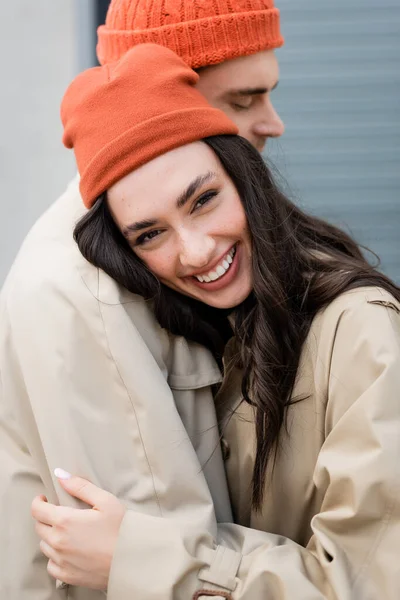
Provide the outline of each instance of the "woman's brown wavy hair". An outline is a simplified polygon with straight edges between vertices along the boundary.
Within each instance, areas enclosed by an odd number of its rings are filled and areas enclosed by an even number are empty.
[[[366,260],[357,244],[346,233],[322,220],[306,214],[285,197],[278,188],[260,154],[244,139],[238,136],[216,136],[203,140],[215,153],[235,185],[242,201],[251,233],[254,288],[250,297],[236,309],[234,330],[237,351],[234,363],[243,369],[242,391],[244,399],[255,407],[255,424],[257,449],[252,484],[253,507],[258,510],[261,506],[265,483],[267,462],[275,456],[279,434],[284,423],[287,406],[293,401],[292,395],[302,347],[315,314],[342,293],[360,286],[381,286],[400,301],[400,289]],[[151,301],[156,317],[163,328],[201,344],[211,350],[220,364],[225,344],[231,333],[226,311],[214,309],[179,294],[160,283],[136,256],[114,223],[104,194],[76,225],[74,237],[84,257],[130,291]]]

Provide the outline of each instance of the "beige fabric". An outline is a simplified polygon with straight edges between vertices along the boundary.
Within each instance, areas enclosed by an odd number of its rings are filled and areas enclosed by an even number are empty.
[[[240,511],[246,510],[245,501],[234,484],[238,481],[238,472],[228,466],[235,512],[240,523],[285,537],[264,557],[281,588],[279,597],[312,598],[396,598],[400,589],[400,573],[395,558],[400,550],[399,469],[398,453],[400,448],[400,323],[399,306],[387,293],[374,289],[351,292],[342,296],[315,319],[303,355],[294,396],[308,396],[307,400],[293,405],[289,413],[288,436],[282,438],[279,458],[274,476],[267,485],[262,514],[251,514],[249,519]],[[241,442],[249,437],[234,429],[226,433],[232,446],[231,456],[247,454],[250,468],[254,451],[250,444],[233,446],[238,435]],[[248,470],[241,460],[239,470],[243,489]],[[238,597],[244,597],[248,582],[243,582]],[[277,584],[269,574],[267,589]],[[241,407],[242,416],[246,418],[246,406]],[[243,568],[250,568],[248,556]],[[393,309],[383,305],[392,302]]]
[[[0,600],[53,600],[67,597],[71,600],[97,600],[105,595],[76,588],[56,591],[54,581],[47,575],[45,558],[40,555],[29,506],[35,494],[44,493],[53,501],[73,505],[74,501],[57,485],[52,474],[57,465],[86,477],[117,495],[131,508],[150,515],[180,516],[189,523],[197,523],[198,528],[216,534],[216,520],[232,520],[211,387],[222,379],[218,367],[207,351],[182,339],[170,336],[158,326],[151,311],[141,298],[128,293],[84,260],[72,238],[73,225],[83,210],[76,180],[64,195],[39,221],[28,236],[2,292],[0,304],[0,504],[3,517],[0,521]]]
[[[0,492],[0,598],[10,600],[100,600],[105,594],[72,587],[58,591],[46,572],[46,561],[40,554],[29,510],[32,497],[40,492],[67,505],[73,502],[55,483],[51,471],[58,466],[84,476],[116,494],[130,507],[122,524],[107,597],[111,600],[206,600],[200,589],[213,590],[214,598],[240,600],[397,599],[400,581],[397,556],[400,548],[399,473],[400,417],[400,307],[390,296],[378,289],[363,289],[343,295],[315,319],[303,353],[295,393],[308,398],[292,406],[273,478],[268,481],[262,513],[251,512],[249,487],[254,457],[254,440],[251,409],[242,403],[232,418],[228,418],[241,401],[238,392],[240,374],[221,390],[216,402],[229,451],[226,466],[236,524],[232,524],[211,388],[220,378],[216,364],[204,349],[169,335],[158,327],[147,305],[86,263],[71,239],[71,229],[81,209],[75,181],[63,198],[40,220],[27,239],[3,290],[0,306]]]
[[[304,349],[294,395],[307,398],[291,407],[288,417],[288,434],[282,436],[279,454],[273,475],[266,484],[264,507],[259,514],[251,510],[249,489],[254,457],[254,435],[251,409],[243,403],[231,418],[227,417],[240,400],[232,388],[227,390],[231,397],[219,397],[218,402],[227,421],[224,434],[231,453],[226,463],[235,518],[242,525],[220,524],[214,540],[186,529],[178,518],[173,524],[168,520],[129,511],[122,525],[109,590],[109,600],[124,600],[134,596],[145,599],[182,600],[192,597],[196,589],[208,587],[198,576],[218,559],[213,543],[235,550],[241,559],[232,565],[230,576],[236,575],[236,586],[227,597],[236,600],[252,600],[270,598],[277,600],[396,600],[400,589],[400,568],[398,562],[400,547],[400,401],[400,306],[390,295],[379,289],[364,288],[343,295],[315,318]],[[221,569],[219,584],[228,592],[226,570]],[[157,569],[157,582],[153,584],[150,574]]]

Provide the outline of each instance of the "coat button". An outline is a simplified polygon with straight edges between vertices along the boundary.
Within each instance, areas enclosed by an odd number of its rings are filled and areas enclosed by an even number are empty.
[[[226,461],[229,459],[231,452],[230,447],[228,443],[224,437],[222,437],[221,440],[221,445],[223,460]]]

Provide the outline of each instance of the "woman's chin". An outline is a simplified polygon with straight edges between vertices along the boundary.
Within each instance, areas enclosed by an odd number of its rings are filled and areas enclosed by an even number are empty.
[[[204,293],[196,295],[196,299],[214,308],[221,309],[232,309],[240,305],[248,297],[252,290],[252,285],[246,285],[237,290],[230,292],[228,290],[224,293]]]

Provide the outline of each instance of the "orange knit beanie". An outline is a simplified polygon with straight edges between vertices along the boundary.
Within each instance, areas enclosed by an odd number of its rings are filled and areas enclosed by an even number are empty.
[[[274,7],[274,0],[112,0],[108,12],[105,25],[99,27],[97,51],[99,62],[103,64],[117,60],[132,47],[141,43],[151,42],[168,47],[174,51],[193,69],[219,63],[241,56],[253,54],[263,50],[276,48],[282,46],[283,39],[280,33],[279,10]]]
[[[77,76],[65,93],[61,107],[61,116],[64,127],[63,143],[74,150],[80,176],[80,190],[85,206],[91,207],[97,197],[125,175],[154,158],[175,148],[211,136],[221,134],[236,134],[239,130],[222,111],[211,107],[195,87],[199,76],[169,49],[153,44],[143,44],[132,48],[120,61],[113,64],[89,69]]]

